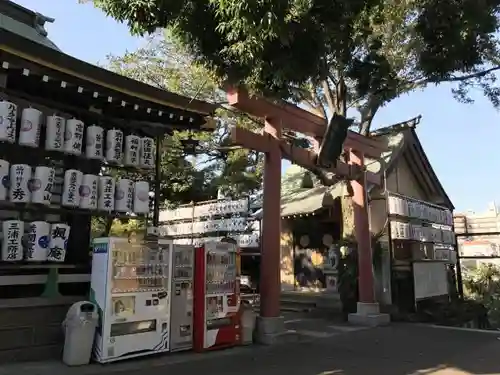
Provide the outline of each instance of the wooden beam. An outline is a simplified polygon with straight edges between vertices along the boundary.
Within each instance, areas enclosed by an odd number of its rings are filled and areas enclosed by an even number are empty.
[[[239,90],[228,90],[227,98],[230,105],[253,116],[259,117],[282,128],[287,128],[300,133],[317,138],[322,138],[325,132],[327,124],[327,120],[291,104],[273,103],[263,98],[251,97],[243,91]],[[354,149],[361,152],[366,156],[376,159],[380,157],[381,153],[387,151],[387,140],[378,138],[378,139],[363,136],[355,132],[349,130],[344,146],[347,149]]]
[[[353,149],[361,152],[367,157],[375,159],[379,159],[382,153],[388,149],[386,147],[382,147],[383,143],[380,145],[375,147],[370,144],[366,143],[360,143],[355,140],[348,134],[348,136],[344,142],[343,145],[344,150],[348,150]],[[369,139],[366,136],[365,138]]]
[[[266,135],[255,133],[247,129],[239,127],[233,127],[230,131],[231,140],[234,145],[242,146],[242,147],[260,152],[265,153],[269,151],[271,146],[270,137]]]
[[[246,129],[238,127],[231,128],[231,139],[233,144],[237,145],[260,152],[267,152],[272,147],[272,143],[277,141],[265,135],[258,134]],[[317,154],[313,151],[299,147],[295,147],[283,140],[278,142],[282,152],[282,157],[306,169],[317,168],[316,162]],[[324,170],[350,179],[355,177],[361,172],[341,161],[337,161],[337,166],[330,168],[321,168]],[[368,182],[380,186],[381,184],[381,175],[373,172],[366,172],[366,178]]]
[[[286,108],[282,105],[275,104],[265,99],[254,97],[250,97],[242,91],[234,90],[229,90],[227,96],[228,101],[230,105],[248,114],[273,122],[279,122],[282,128],[286,128],[311,136],[323,136],[326,128],[326,120],[299,108],[293,111]]]

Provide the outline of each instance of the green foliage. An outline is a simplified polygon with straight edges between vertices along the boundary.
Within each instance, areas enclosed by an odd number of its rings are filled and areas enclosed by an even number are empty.
[[[310,110],[324,117],[332,113],[345,114],[347,108],[354,107],[360,112],[360,132],[367,134],[373,117],[379,108],[405,92],[441,82],[455,82],[454,92],[461,101],[471,101],[467,94],[469,88],[480,88],[495,106],[499,105],[499,90],[496,85],[494,71],[500,68],[496,33],[499,27],[498,15],[500,0],[262,0],[258,1],[196,0],[93,0],[96,6],[115,19],[127,23],[133,33],[142,35],[164,27],[171,30],[173,34],[198,62],[205,64],[221,82],[247,86],[254,92],[278,99],[287,99],[306,104]]]
[[[490,323],[493,327],[500,328],[500,267],[493,264],[481,264],[479,267],[465,271],[463,276],[464,292],[468,298],[483,304],[488,311],[488,316]]]
[[[129,220],[125,221],[114,219],[111,223],[109,234],[111,236],[123,237],[133,233],[141,232],[145,230],[144,226],[144,222],[141,220]],[[105,231],[105,226],[104,220],[92,220],[91,233],[91,237],[94,238],[102,236]]]

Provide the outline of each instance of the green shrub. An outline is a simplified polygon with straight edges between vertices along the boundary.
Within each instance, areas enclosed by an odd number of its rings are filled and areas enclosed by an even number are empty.
[[[488,318],[490,323],[493,327],[500,328],[500,267],[493,264],[481,264],[476,268],[464,270],[463,275],[464,293],[466,297],[482,304],[488,311]]]

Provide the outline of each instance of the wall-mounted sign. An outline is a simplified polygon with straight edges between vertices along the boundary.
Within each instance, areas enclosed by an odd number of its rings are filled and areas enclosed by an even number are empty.
[[[160,233],[164,235],[171,236],[198,234],[216,232],[242,232],[247,231],[255,226],[254,222],[250,222],[244,217],[238,217],[234,218],[228,219],[211,220],[191,222],[181,223],[165,224],[160,226]]]
[[[259,233],[253,233],[249,234],[240,234],[228,236],[237,240],[237,246],[241,248],[252,248],[259,247],[259,240],[260,236]],[[196,246],[199,246],[207,242],[218,242],[224,237],[205,237],[203,238],[193,238],[195,239],[187,238],[182,238],[174,239],[174,244],[192,244]]]
[[[249,201],[247,197],[242,199],[234,200],[225,200],[192,206],[185,206],[170,210],[161,211],[159,219],[161,222],[170,221],[183,220],[193,218],[208,217],[217,215],[240,214],[248,213],[249,209]]]

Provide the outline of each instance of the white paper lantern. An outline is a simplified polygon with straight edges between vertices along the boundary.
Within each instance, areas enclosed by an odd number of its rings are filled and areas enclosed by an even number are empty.
[[[154,159],[155,147],[155,143],[153,139],[149,137],[143,137],[141,140],[140,162],[140,166],[147,169],[151,168],[154,168]]]
[[[10,168],[10,192],[9,197],[11,202],[18,203],[28,203],[30,200],[29,181],[30,183],[32,171],[30,166],[26,164],[13,164]]]
[[[70,169],[65,172],[64,179],[63,192],[62,196],[61,205],[67,207],[78,207],[80,202],[80,188],[82,184],[83,176],[82,172],[74,169]]]
[[[149,212],[149,183],[146,181],[136,181],[134,185],[134,195],[133,208],[133,212],[137,214],[145,214]]]
[[[50,223],[43,221],[34,221],[29,224],[27,230],[26,253],[25,259],[28,261],[38,262],[47,260],[50,238]]]
[[[132,180],[128,179],[118,179],[116,184],[115,205],[115,211],[122,213],[127,213],[133,211],[134,189],[134,184]]]
[[[22,110],[21,119],[21,124],[19,136],[19,144],[23,146],[31,147],[35,148],[39,146],[39,143],[41,130],[42,112],[34,108],[26,108]]]
[[[81,155],[83,142],[84,130],[84,124],[82,121],[75,119],[71,119],[66,121],[64,141],[64,152],[68,154],[75,155]]]
[[[138,166],[140,162],[140,156],[141,138],[135,135],[129,135],[125,137],[124,165],[129,166]]]
[[[99,176],[98,193],[98,210],[103,211],[110,212],[114,210],[115,202],[115,181],[112,177],[108,176]]]
[[[70,226],[66,224],[62,223],[56,223],[51,225],[51,228],[49,240],[49,249],[47,255],[47,260],[53,262],[64,262],[65,257],[67,249],[70,232]]]
[[[10,176],[9,178],[10,172],[10,165],[8,161],[0,159],[0,201],[4,201],[7,200],[8,196],[9,184]]]
[[[12,262],[19,261],[23,259],[23,254],[22,241],[24,234],[24,223],[19,220],[7,220],[2,223],[3,240],[2,245],[2,260],[8,262]]]
[[[86,128],[86,143],[85,154],[88,159],[102,160],[104,156],[104,129],[101,127],[96,125],[92,125]]]
[[[47,116],[46,129],[45,149],[51,151],[64,151],[64,142],[66,123],[66,119],[59,116],[53,115],[53,116]]]
[[[79,207],[83,209],[93,210],[97,209],[98,199],[98,181],[99,179],[97,175],[85,174],[83,177],[82,184],[80,188],[80,200]]]
[[[6,101],[0,101],[0,141],[5,142],[11,143],[15,143],[16,139],[17,121],[17,106],[13,103]]]
[[[52,190],[55,178],[55,170],[52,168],[44,166],[37,166],[34,173],[32,178],[29,184],[29,188],[31,193],[31,202],[37,204],[50,205],[52,196]]]
[[[106,141],[106,160],[110,163],[121,163],[123,158],[123,131],[115,129],[107,130]]]

